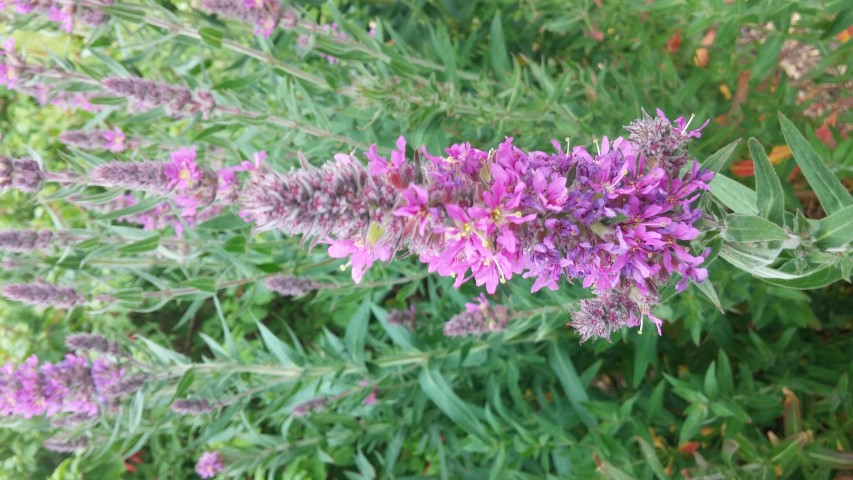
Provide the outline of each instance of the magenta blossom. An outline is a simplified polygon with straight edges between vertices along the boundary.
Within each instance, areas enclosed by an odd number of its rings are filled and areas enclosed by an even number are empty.
[[[180,190],[189,188],[197,181],[201,178],[201,172],[195,160],[196,156],[196,151],[194,146],[190,147],[183,147],[179,149],[171,154],[171,161],[166,167],[165,173],[169,180],[169,187],[176,187]]]

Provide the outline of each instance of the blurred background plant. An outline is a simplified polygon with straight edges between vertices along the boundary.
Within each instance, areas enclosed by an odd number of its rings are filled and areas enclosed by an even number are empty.
[[[72,29],[42,16],[4,11],[2,36],[14,38],[28,63],[58,72],[43,99],[0,89],[0,155],[37,158],[49,171],[81,171],[115,160],[165,160],[177,147],[195,145],[205,166],[233,165],[263,150],[276,171],[299,166],[298,150],[315,164],[374,142],[387,151],[400,134],[434,152],[459,141],[487,149],[511,135],[524,149],[547,149],[552,138],[585,145],[604,135],[614,137],[644,109],[713,119],[690,153],[720,173],[702,207],[720,218],[705,241],[714,248],[709,269],[714,290],[691,287],[668,298],[655,314],[666,321],[665,337],[622,330],[612,340],[583,343],[564,324],[584,290],[564,282],[558,292],[529,293],[531,282],[513,280],[489,301],[509,309],[507,330],[472,338],[445,338],[443,326],[480,292],[470,285],[459,290],[409,259],[372,269],[358,287],[326,255],[273,232],[256,235],[232,211],[192,226],[167,221],[152,232],[128,220],[162,204],[148,197],[116,210],[116,191],[54,184],[38,195],[10,192],[0,195],[0,229],[49,229],[67,236],[36,252],[3,252],[3,284],[40,280],[76,287],[91,302],[70,312],[0,302],[2,360],[18,363],[33,353],[54,363],[62,359],[69,333],[96,331],[132,349],[136,359],[159,372],[142,393],[92,428],[100,443],[73,456],[40,447],[55,431],[47,420],[4,420],[1,474],[10,478],[192,478],[195,463],[206,450],[222,453],[224,476],[266,478],[840,478],[853,467],[850,370],[853,359],[850,271],[851,209],[851,12],[842,1],[755,2],[729,1],[574,2],[528,1],[292,2],[274,10],[280,28],[265,29],[265,18],[230,18],[219,1],[80,2],[77,7],[102,9],[110,18],[93,27],[75,19]],[[211,93],[217,105],[209,117],[130,109],[126,98],[101,92],[103,78],[136,76]],[[125,152],[87,151],[58,141],[68,130],[107,130],[117,126],[138,144]],[[318,287],[295,297],[275,295],[263,281],[275,273],[311,278]],[[214,411],[185,417],[172,410],[180,398],[204,398],[216,404]],[[236,0],[228,7],[245,12],[249,5]]]

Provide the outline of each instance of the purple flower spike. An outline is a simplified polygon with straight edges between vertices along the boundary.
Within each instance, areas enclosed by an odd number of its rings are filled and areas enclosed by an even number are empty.
[[[685,289],[689,281],[700,283],[708,277],[702,265],[707,253],[693,255],[688,244],[702,233],[693,226],[702,214],[693,205],[708,187],[714,173],[702,169],[687,153],[686,143],[699,136],[707,123],[690,131],[690,121],[680,117],[673,122],[660,112],[656,117],[644,116],[628,126],[630,137],[596,140],[594,150],[553,143],[555,152],[523,151],[509,137],[492,151],[479,150],[466,143],[449,146],[440,157],[421,149],[412,162],[406,160],[406,139],[399,138],[390,158],[379,155],[374,145],[366,153],[367,169],[350,155],[336,155],[335,161],[316,168],[303,161],[303,169],[283,174],[254,170],[241,199],[244,219],[255,222],[257,230],[276,229],[292,235],[302,235],[329,244],[329,256],[347,259],[357,283],[376,262],[389,262],[399,253],[417,255],[430,272],[453,277],[456,288],[471,279],[491,294],[516,275],[534,279],[532,292],[544,288],[556,290],[562,280],[581,280],[584,287],[595,287],[600,298],[583,302],[572,323],[585,340],[592,337],[608,338],[618,328],[642,325],[645,317],[659,325],[663,323],[649,312],[657,301],[657,289],[678,274],[677,290]],[[461,317],[448,324],[449,335],[481,331],[473,317]]]

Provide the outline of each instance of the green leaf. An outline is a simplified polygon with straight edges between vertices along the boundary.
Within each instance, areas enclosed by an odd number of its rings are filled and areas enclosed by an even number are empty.
[[[492,443],[483,425],[475,414],[471,406],[459,398],[451,388],[438,369],[431,365],[427,365],[422,370],[419,376],[419,381],[421,388],[429,399],[446,415],[468,433],[473,434],[487,444]]]
[[[160,241],[159,235],[155,235],[124,246],[119,249],[119,252],[126,254],[134,254],[143,253],[155,250],[159,247]]]
[[[99,215],[96,218],[100,220],[111,220],[120,218],[120,217],[132,215],[147,211],[162,203],[164,200],[157,198],[147,198],[132,206]]]
[[[827,265],[816,270],[797,276],[793,276],[785,278],[779,278],[781,275],[777,273],[773,278],[769,278],[769,274],[779,272],[774,270],[770,272],[766,271],[772,269],[762,269],[758,271],[766,276],[759,276],[765,282],[774,285],[790,288],[804,290],[821,288],[836,282],[844,278],[840,269],[832,265]]]
[[[218,124],[209,127],[200,132],[192,138],[192,142],[196,142],[211,136],[220,131],[226,130],[230,127],[228,125]]]
[[[740,143],[741,139],[734,140],[735,141],[720,149],[705,160],[702,164],[703,167],[716,173],[722,170],[733,153]]]
[[[225,231],[230,230],[235,230],[243,228],[247,228],[249,224],[238,216],[231,214],[225,214],[206,221],[198,225],[196,228],[210,230],[221,230]]]
[[[182,375],[177,385],[175,394],[173,398],[181,398],[186,396],[190,388],[194,382],[196,377],[194,369],[189,369]]]
[[[831,249],[844,247],[853,241],[853,206],[847,206],[822,219],[816,223],[812,234],[816,244],[823,249]]]
[[[756,193],[752,190],[736,181],[719,173],[714,176],[710,184],[712,195],[734,212],[747,215],[756,215],[758,214]]]
[[[734,384],[733,375],[729,358],[721,347],[718,352],[717,366],[718,364],[717,373],[717,380],[720,392],[725,398],[734,394]]]
[[[144,10],[125,5],[106,5],[100,8],[110,15],[117,18],[135,23],[139,23],[145,18],[145,14]]]
[[[824,447],[817,447],[812,451],[808,452],[808,456],[816,463],[824,467],[836,469],[853,469],[853,452],[840,452]]]
[[[507,50],[504,37],[502,25],[501,11],[497,10],[493,18],[490,29],[489,50],[491,64],[497,77],[501,78],[505,76],[511,68],[507,57]]]
[[[784,36],[779,33],[770,33],[759,50],[752,64],[752,72],[750,77],[750,81],[762,81],[778,64],[778,59],[784,40]]]
[[[643,335],[637,335],[633,336],[633,341],[636,347],[633,372],[632,386],[636,388],[645,378],[649,366],[655,358],[657,353],[657,344],[658,336],[653,334]]]
[[[736,214],[731,214],[726,216],[725,223],[725,237],[727,241],[743,243],[776,240],[786,240],[791,237],[787,232],[776,224],[762,217]]]
[[[639,436],[635,436],[634,438],[639,444],[645,459],[645,463],[652,471],[658,479],[665,480],[668,478],[657,454],[654,447],[645,439]]]
[[[563,345],[562,353],[559,343],[565,343],[555,340],[549,344],[548,355],[548,363],[557,375],[570,403],[583,423],[589,428],[593,428],[597,425],[597,421],[587,409],[581,404],[589,400],[588,395],[572,362],[567,353],[568,349]]]
[[[703,387],[704,392],[708,397],[712,399],[716,399],[719,392],[716,373],[716,364],[713,360],[706,371]]]
[[[212,87],[213,90],[230,90],[241,89],[247,87],[252,87],[257,88],[259,83],[270,75],[265,71],[260,72],[236,78],[223,81],[217,84]]]
[[[848,206],[853,205],[853,198],[840,181],[832,172],[790,120],[779,112],[779,117],[783,134],[788,145],[792,150],[794,158],[819,200],[825,212],[830,215]]]
[[[757,207],[760,215],[778,225],[784,225],[784,195],[780,180],[767,156],[763,147],[756,139],[750,138],[748,142],[750,154],[754,164],[755,170],[757,202]]]
[[[851,25],[853,25],[853,9],[847,8],[841,10],[827,27],[821,35],[821,39],[827,39],[836,35],[844,31]]]
[[[716,307],[719,312],[725,314],[725,313],[715,289],[710,279],[706,279],[703,283],[697,283],[693,282],[699,291],[703,293],[708,300]]]
[[[276,357],[280,364],[284,366],[296,366],[297,364],[293,359],[294,352],[290,348],[289,346],[282,341],[268,328],[260,322],[256,322],[259,331],[264,344],[271,354]]]
[[[127,97],[98,97],[90,99],[90,103],[97,105],[121,105],[127,102]]]
[[[220,48],[222,45],[222,41],[224,34],[221,30],[211,27],[203,27],[199,29],[200,39],[201,37],[202,42],[214,48]]]
[[[734,266],[759,277],[758,270],[767,266],[774,262],[781,252],[781,246],[777,248],[766,245],[726,244],[721,249],[720,256]]]
[[[216,288],[216,284],[212,278],[200,278],[202,277],[188,280],[182,283],[182,287],[193,288],[201,292],[210,293],[215,293],[217,289]]]
[[[365,348],[364,348],[367,332],[369,320],[371,316],[370,300],[368,296],[362,302],[350,320],[347,326],[344,339],[348,350],[353,361],[357,364],[363,364],[365,359]]]

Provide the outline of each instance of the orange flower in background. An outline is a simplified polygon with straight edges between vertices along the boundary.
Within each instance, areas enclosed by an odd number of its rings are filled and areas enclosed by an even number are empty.
[[[853,26],[851,26],[847,28],[847,29],[840,33],[836,35],[836,39],[837,38],[843,43],[847,42],[849,40],[853,37]]]
[[[703,68],[707,66],[709,60],[708,47],[712,46],[716,37],[717,30],[716,27],[711,27],[706,33],[701,42],[702,47],[697,49],[696,50],[694,56],[694,63],[698,66]]]
[[[668,39],[665,46],[665,50],[669,53],[674,53],[678,51],[680,47],[682,38],[681,36],[680,29],[676,29],[672,36]]]

